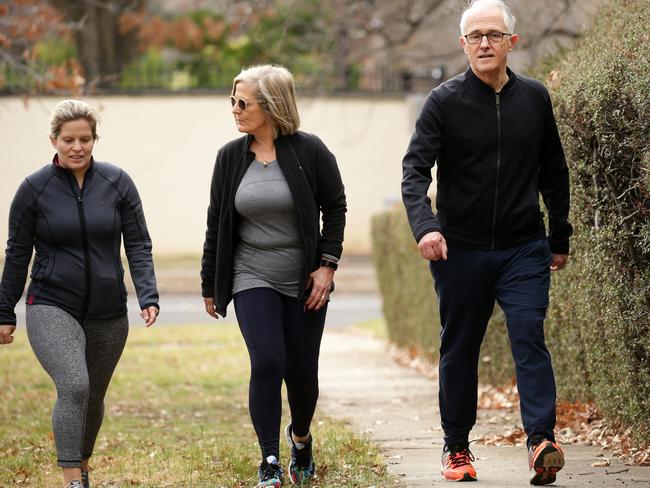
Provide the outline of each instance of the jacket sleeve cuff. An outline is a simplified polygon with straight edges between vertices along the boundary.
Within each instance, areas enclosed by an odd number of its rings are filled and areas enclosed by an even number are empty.
[[[334,259],[332,260],[339,260],[341,257],[343,248],[341,244],[333,244],[329,242],[324,242],[323,243],[321,239],[320,246],[320,250],[321,256],[327,255]]]
[[[565,255],[569,254],[569,239],[559,240],[553,240],[549,239],[549,245],[551,253]]]
[[[17,326],[17,320],[16,315],[14,311],[8,307],[2,307],[2,310],[0,314],[0,325],[10,325]]]
[[[436,227],[434,228],[430,228],[423,230],[419,231],[418,233],[414,233],[414,238],[415,236],[416,243],[419,243],[422,238],[423,237],[427,234],[433,232],[437,232],[442,233],[442,229],[440,227]]]

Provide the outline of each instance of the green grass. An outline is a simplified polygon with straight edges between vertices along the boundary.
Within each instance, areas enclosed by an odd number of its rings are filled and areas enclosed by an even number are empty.
[[[251,487],[255,484],[259,450],[247,409],[249,363],[243,342],[235,325],[156,327],[149,330],[134,326],[106,397],[106,416],[91,462],[93,487]],[[58,487],[62,485],[52,438],[50,416],[55,394],[52,382],[35,359],[23,330],[18,330],[14,344],[0,348],[0,469],[0,486]],[[334,421],[317,412],[312,431],[315,438],[315,453],[319,474],[312,486],[381,487],[394,486],[376,446],[355,434],[341,422]],[[288,448],[282,443],[282,461],[288,459]],[[289,418],[285,405],[284,420]]]

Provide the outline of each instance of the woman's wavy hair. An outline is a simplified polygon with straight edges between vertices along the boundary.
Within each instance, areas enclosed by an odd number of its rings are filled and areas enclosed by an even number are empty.
[[[270,120],[274,130],[274,136],[294,134],[298,129],[300,124],[300,119],[296,103],[295,84],[292,74],[285,67],[274,65],[260,65],[243,69],[239,75],[233,80],[232,94],[235,94],[236,85],[241,82],[257,87],[257,100],[263,112]]]

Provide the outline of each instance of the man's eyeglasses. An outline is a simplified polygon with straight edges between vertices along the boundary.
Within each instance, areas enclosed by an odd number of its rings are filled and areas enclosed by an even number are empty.
[[[511,36],[512,34],[508,33],[496,32],[492,32],[485,34],[474,32],[464,36],[468,44],[481,44],[483,37],[487,38],[489,43],[501,43],[505,36]]]
[[[233,108],[236,104],[241,111],[245,111],[252,103],[242,98],[238,98],[234,96],[231,96],[230,99],[231,105]]]

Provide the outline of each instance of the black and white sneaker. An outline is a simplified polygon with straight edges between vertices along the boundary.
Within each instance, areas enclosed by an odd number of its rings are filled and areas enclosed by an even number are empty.
[[[82,480],[83,488],[90,488],[89,477],[89,471],[83,471],[82,469],[81,476]]]
[[[255,488],[266,488],[270,487],[277,488],[281,488],[283,481],[283,471],[273,456],[273,461],[269,462],[265,459],[260,465],[258,471],[258,477],[259,481]]]
[[[293,441],[291,424],[288,424],[285,429],[285,435],[288,443],[291,449],[291,460],[288,469],[290,479],[294,484],[298,484],[308,480],[314,477],[316,467],[313,459],[312,448],[312,441],[313,439],[310,433],[308,442],[303,444],[298,444]]]

